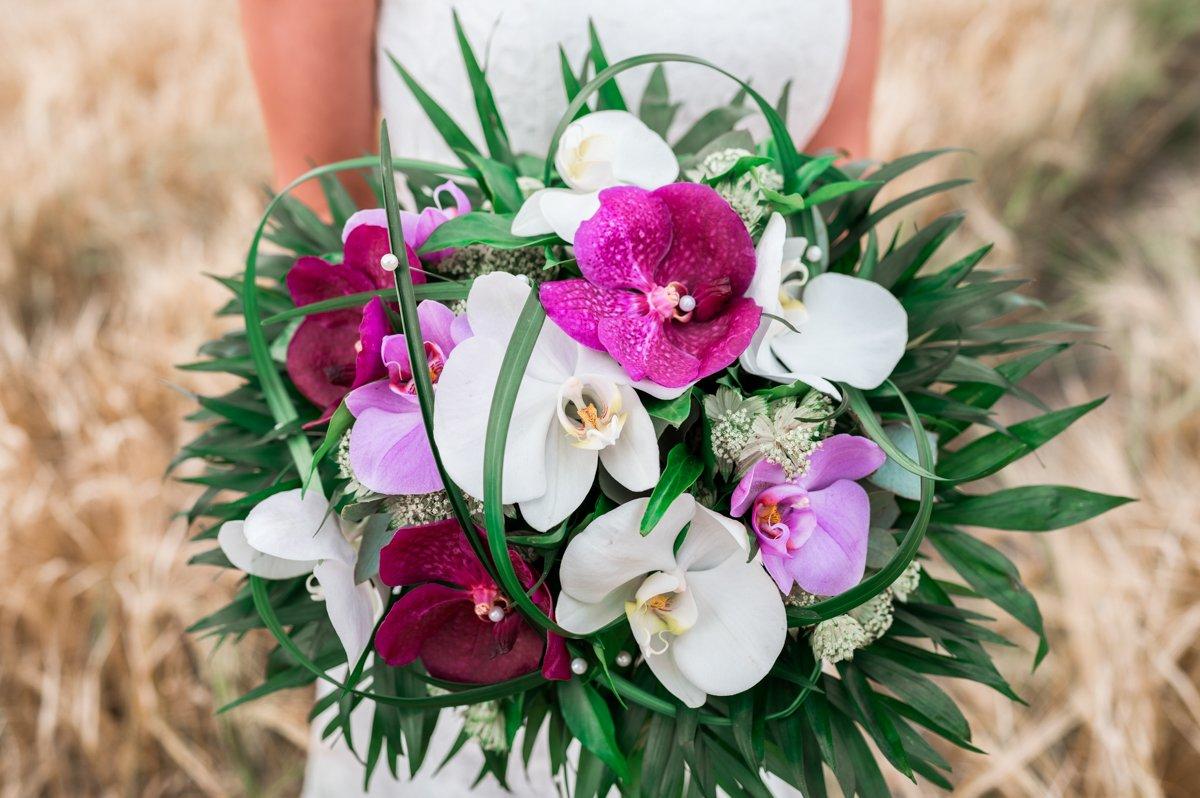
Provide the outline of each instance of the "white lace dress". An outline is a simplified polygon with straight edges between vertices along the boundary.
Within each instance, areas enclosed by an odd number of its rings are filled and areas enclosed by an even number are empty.
[[[849,0],[452,0],[382,0],[378,29],[380,101],[390,127],[394,154],[454,163],[453,157],[392,67],[387,54],[391,53],[478,143],[483,141],[452,25],[451,12],[456,9],[478,57],[483,63],[515,151],[543,154],[565,106],[557,47],[561,43],[576,69],[587,51],[587,19],[593,19],[610,62],[643,53],[674,52],[700,56],[749,81],[773,103],[788,80],[792,81],[788,124],[797,143],[807,142],[826,115],[840,76],[849,36]],[[520,766],[520,755],[513,755],[509,775],[511,792],[505,792],[490,777],[472,790],[483,757],[471,742],[435,777],[432,773],[456,739],[462,720],[448,709],[439,721],[424,767],[415,779],[394,780],[381,763],[367,792],[362,790],[362,766],[340,742],[324,743],[318,738],[325,721],[315,723],[303,794],[309,798],[347,798],[351,796],[460,798],[516,795],[522,798],[548,798],[562,793],[551,779],[544,739],[536,746],[528,775]],[[683,103],[668,139],[681,135],[703,112],[727,102],[737,90],[736,84],[704,67],[679,63],[665,65],[673,102]],[[650,70],[644,66],[621,75],[617,80],[631,106],[640,97]],[[362,706],[354,719],[355,741],[364,751],[370,728],[370,708]],[[779,796],[796,793],[776,781],[771,788]]]

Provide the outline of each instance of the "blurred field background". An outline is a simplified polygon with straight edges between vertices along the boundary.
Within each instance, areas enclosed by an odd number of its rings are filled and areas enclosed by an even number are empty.
[[[231,2],[3,0],[0,29],[0,371],[0,795],[294,795],[303,771],[307,698],[303,692],[255,703],[218,718],[212,711],[253,683],[263,640],[219,648],[183,634],[190,621],[219,604],[234,586],[205,568],[186,568],[188,530],[173,514],[190,493],[162,475],[184,435],[188,399],[167,383],[200,388],[200,380],[172,369],[216,330],[210,315],[225,296],[203,273],[236,271],[262,200],[268,160]],[[1004,628],[1028,648],[1005,655],[1004,670],[1031,706],[1021,707],[981,690],[961,691],[985,758],[952,750],[960,796],[1192,796],[1200,792],[1200,342],[1200,9],[1193,0],[907,0],[891,3],[875,117],[875,148],[880,157],[952,143],[975,151],[923,166],[920,182],[968,173],[979,181],[951,198],[970,212],[960,251],[977,239],[998,242],[990,264],[1017,269],[1060,316],[1098,324],[1097,341],[1038,373],[1042,391],[1062,404],[1109,392],[1109,403],[1008,476],[1009,482],[1060,482],[1141,497],[1141,501],[1083,527],[1049,535],[1010,534],[1001,539],[1040,598],[1054,649],[1042,667],[1030,675],[1032,640],[1013,625]],[[900,794],[929,794],[930,789],[895,782]]]

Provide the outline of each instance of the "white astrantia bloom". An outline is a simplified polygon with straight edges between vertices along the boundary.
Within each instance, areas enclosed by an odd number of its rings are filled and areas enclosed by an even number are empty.
[[[355,663],[369,643],[376,616],[383,610],[380,597],[369,581],[355,585],[356,552],[344,535],[339,518],[319,491],[294,489],[269,496],[253,508],[244,521],[228,521],[218,531],[218,542],[227,558],[233,565],[249,574],[266,579],[288,579],[312,573],[318,580],[330,620],[346,652],[348,662]]]
[[[511,230],[514,235],[531,236],[553,232],[571,244],[578,227],[599,209],[599,191],[616,185],[633,185],[650,190],[672,183],[678,175],[678,162],[669,145],[634,114],[625,111],[607,110],[587,114],[569,125],[560,139],[555,158],[556,169],[568,188],[543,188],[529,195],[514,219]]]
[[[659,451],[653,425],[634,387],[662,398],[673,398],[686,389],[667,389],[644,381],[633,383],[613,358],[575,342],[551,321],[545,322],[532,352],[517,395],[506,444],[502,486],[503,502],[518,504],[528,524],[543,532],[569,516],[582,502],[595,481],[598,464],[629,491],[650,490],[659,479]],[[449,476],[469,495],[482,499],[485,437],[499,371],[516,322],[531,289],[527,283],[510,274],[496,272],[475,279],[468,297],[466,314],[473,336],[454,347],[440,375],[434,411],[434,439]]]
[[[556,602],[556,619],[568,631],[588,635],[625,614],[647,665],[665,687],[690,707],[700,707],[710,695],[735,695],[755,685],[766,676],[782,650],[788,629],[782,596],[757,557],[747,562],[748,541],[744,525],[702,507],[689,493],[677,498],[649,534],[643,536],[638,529],[649,500],[641,497],[595,519],[566,548],[560,568],[562,590]],[[687,532],[677,552],[674,543],[684,528]]]
[[[802,267],[798,261],[787,261],[789,268],[785,269],[785,255],[789,247],[783,217],[774,213],[757,246],[757,270],[747,294],[764,309],[764,317],[750,345],[739,358],[743,369],[777,382],[788,383],[799,380],[827,394],[841,398],[834,382],[843,382],[861,389],[875,388],[891,374],[907,347],[907,314],[898,300],[885,287],[868,280],[836,273],[823,273],[806,282],[798,298],[784,278]],[[787,325],[766,315],[786,318]]]

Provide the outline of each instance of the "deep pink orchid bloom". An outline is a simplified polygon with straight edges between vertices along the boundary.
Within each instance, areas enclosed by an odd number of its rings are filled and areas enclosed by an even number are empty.
[[[375,637],[376,650],[389,665],[400,667],[419,659],[432,677],[463,683],[488,684],[505,681],[540,669],[547,679],[570,679],[569,657],[563,639],[551,633],[544,637],[522,617],[509,598],[503,595],[475,555],[456,521],[449,520],[422,526],[400,529],[380,554],[380,579],[389,586],[414,586],[390,608]],[[536,583],[538,577],[511,547],[508,552],[520,583],[528,589]],[[547,614],[553,613],[550,589],[543,583],[531,598]]]
[[[383,376],[383,366],[378,357],[380,342],[391,330],[381,299],[374,298],[360,306],[309,315],[300,324],[287,347],[286,364],[289,376],[300,392],[324,411],[321,420],[327,419],[348,391]],[[361,223],[345,239],[342,264],[333,264],[319,257],[307,256],[297,260],[286,276],[286,283],[294,303],[301,306],[329,299],[386,288],[393,285],[393,276],[380,267],[380,258],[391,251],[386,227]],[[424,272],[413,271],[414,282],[425,282]],[[410,263],[417,263],[415,254],[409,249]]]
[[[371,351],[385,370],[384,377],[353,389],[345,398],[346,406],[356,419],[351,432],[349,453],[351,466],[357,480],[372,491],[388,495],[426,494],[443,488],[430,445],[417,396],[405,335],[386,335],[381,341],[363,341],[363,355]],[[416,308],[431,381],[435,388],[447,358],[458,343],[471,335],[466,316],[456,317],[448,307],[431,300],[425,300]]]
[[[599,193],[600,209],[579,227],[574,240],[576,260],[584,278],[544,283],[539,294],[548,316],[578,342],[611,354],[635,381],[646,378],[666,387],[683,387],[732,363],[748,346],[758,326],[762,309],[745,295],[757,268],[753,242],[740,217],[714,189],[703,184],[676,183],[650,191],[631,186],[612,187]]]
[[[789,593],[794,583],[816,596],[834,596],[861,582],[865,569],[871,507],[866,491],[856,482],[877,470],[887,457],[875,443],[862,437],[840,433],[823,441],[810,458],[807,471],[789,481],[779,465],[762,459],[745,474],[731,497],[731,514],[737,518],[750,513],[750,523],[760,544],[763,564],[784,594]]]

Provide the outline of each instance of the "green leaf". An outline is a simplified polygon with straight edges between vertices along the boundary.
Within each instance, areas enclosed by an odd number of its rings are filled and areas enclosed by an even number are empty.
[[[281,312],[262,320],[263,326],[295,318],[332,310],[360,307],[374,297],[385,297],[394,294],[394,289],[380,289],[372,291],[352,294],[312,303]],[[441,281],[424,283],[414,286],[416,299],[430,299],[440,301],[454,301],[466,299],[470,289],[470,282]]]
[[[565,93],[568,103],[580,92],[580,83],[572,69],[564,49],[560,43],[559,48],[560,67]],[[577,119],[587,113],[586,107],[579,109],[573,118]]]
[[[613,79],[608,79],[601,83],[598,89],[598,105],[597,110],[628,110],[614,74]],[[609,65],[604,53],[593,21],[589,18],[588,24],[589,46],[589,56],[595,71],[598,75],[608,69]]]
[[[954,212],[940,217],[924,227],[902,245],[886,256],[879,262],[872,276],[874,281],[888,288],[904,283],[911,279],[929,259],[937,249],[961,224],[965,217],[963,212]]]
[[[521,190],[517,182],[517,176],[513,168],[502,162],[467,152],[458,152],[459,157],[479,172],[481,177],[481,184],[486,188],[496,210],[501,214],[514,213],[519,210],[524,200]]]
[[[815,190],[805,196],[805,207],[810,207],[822,204],[850,193],[875,184],[872,180],[848,180],[827,183],[820,186]]]
[[[478,244],[483,244],[499,249],[513,249],[539,246],[556,243],[559,239],[555,234],[550,233],[532,237],[515,236],[511,233],[512,215],[474,211],[451,219],[435,229],[420,251],[426,253],[448,248],[455,248]]]
[[[718,137],[732,129],[737,123],[750,114],[750,109],[740,106],[720,106],[705,113],[679,138],[673,146],[674,151],[680,155],[689,155],[698,153],[707,145]]]
[[[378,574],[381,549],[389,543],[394,536],[395,530],[391,528],[391,518],[386,514],[380,513],[370,517],[363,525],[360,540],[359,550],[354,569],[354,580],[357,585]]]
[[[862,672],[849,663],[844,662],[837,665],[842,678],[842,683],[855,707],[863,725],[884,755],[895,768],[910,779],[914,779],[912,768],[898,732]]]
[[[665,138],[681,104],[670,102],[669,89],[663,64],[657,64],[652,71],[639,106],[639,115],[642,121],[660,136]]]
[[[306,490],[309,482],[317,471],[319,465],[338,443],[353,423],[353,416],[343,400],[335,411],[328,423],[325,436],[321,444],[313,454],[310,466],[306,471],[305,486]]]
[[[856,653],[854,660],[855,666],[861,668],[869,677],[889,690],[900,700],[912,706],[937,725],[938,733],[957,743],[964,744],[971,740],[971,732],[967,720],[952,698],[933,681],[915,672],[901,666],[885,656],[875,653],[871,647]]]
[[[624,780],[629,776],[628,763],[617,745],[613,720],[608,706],[597,691],[576,677],[557,684],[557,695],[560,708],[567,727],[584,748],[594,754]]]
[[[692,391],[688,390],[674,399],[658,399],[651,397],[643,397],[642,402],[648,414],[665,422],[671,426],[677,428],[687,420],[690,415],[692,404]]]
[[[477,60],[463,29],[457,11],[452,12],[454,28],[472,91],[475,105],[485,140],[492,159],[505,165],[511,170],[515,170],[515,163],[506,131],[484,72]]]
[[[941,505],[934,511],[933,520],[939,524],[975,526],[1014,531],[1049,531],[1077,524],[1132,501],[1132,498],[1092,492],[1070,486],[1037,485],[1004,489],[988,495],[964,497],[953,502]]]
[[[300,687],[311,684],[316,678],[309,670],[301,666],[292,666],[277,672],[264,682],[243,695],[219,708],[216,714],[222,714],[242,705],[282,690]],[[334,667],[345,658],[335,652],[318,658],[317,664],[330,668]]]
[[[953,480],[979,479],[996,473],[1013,462],[1029,454],[1064,431],[1077,420],[1103,403],[1106,396],[1080,405],[1051,412],[1010,426],[1007,433],[995,432],[980,438],[957,450],[944,455],[938,469],[941,476]]]
[[[454,515],[481,564],[491,576],[496,572],[481,543],[470,511],[461,492],[445,470],[438,447],[432,446],[433,459],[449,499]],[[434,441],[433,422],[433,388],[428,367],[427,356],[419,335],[409,334],[405,339],[422,419],[429,441]],[[394,253],[406,253],[407,247],[404,241],[395,189],[387,124],[385,119],[381,124],[380,147],[382,182],[391,248]],[[420,326],[412,274],[413,266],[408,256],[399,257],[400,267],[393,272],[397,298],[405,330],[419,330]]]
[[[387,56],[394,67],[451,151],[480,154],[478,149],[470,140],[462,129],[450,116],[417,82],[390,51],[386,51]]]
[[[640,525],[640,531],[643,536],[648,535],[662,518],[671,504],[692,486],[704,471],[703,461],[692,453],[685,443],[680,442],[670,450],[661,476],[651,495]]]
[[[1039,644],[1035,659],[1035,668],[1048,652],[1048,645],[1040,612],[1035,598],[1022,584],[1018,570],[1014,564],[998,550],[971,536],[952,528],[935,528],[929,532],[929,538],[942,557],[980,594],[1011,614],[1019,621],[1038,635]]]

